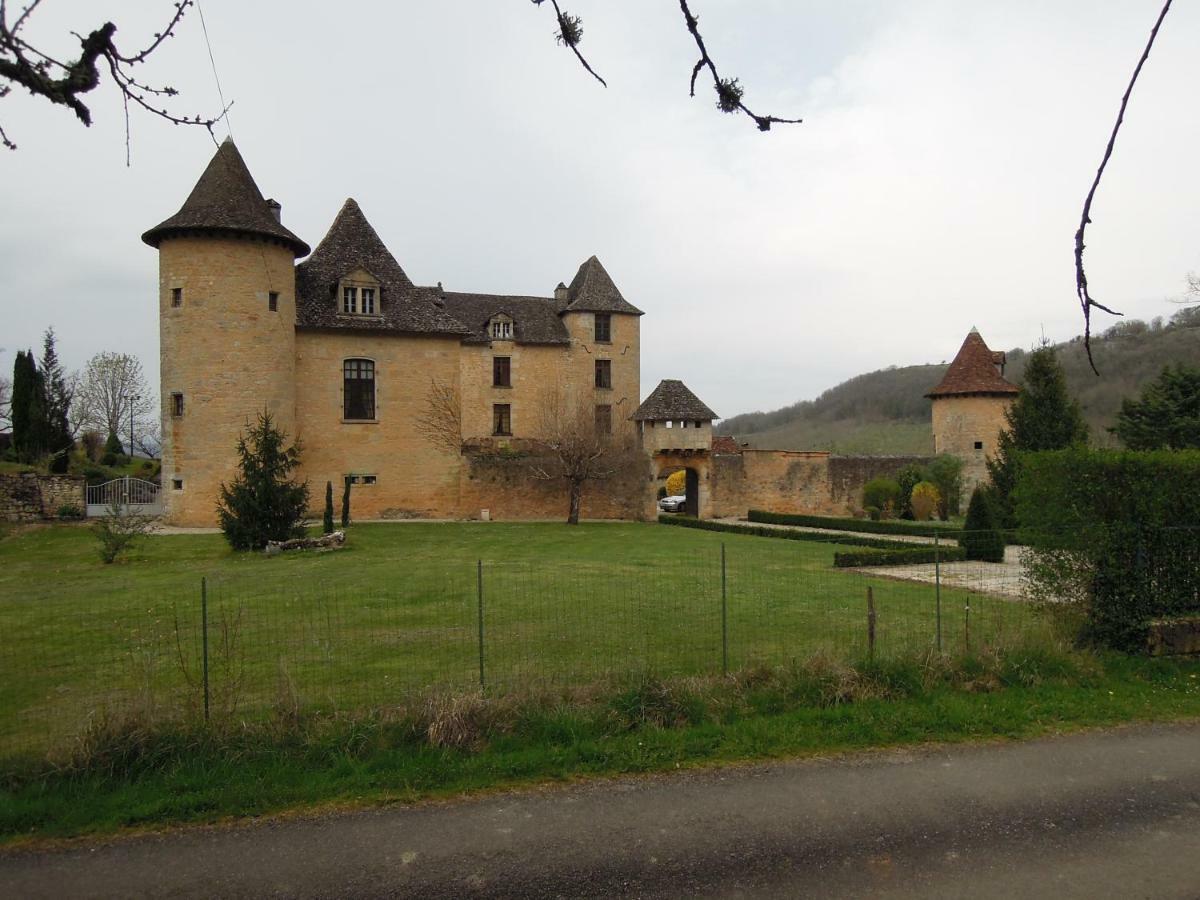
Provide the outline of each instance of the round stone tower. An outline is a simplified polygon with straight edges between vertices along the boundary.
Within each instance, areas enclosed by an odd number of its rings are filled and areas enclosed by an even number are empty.
[[[162,425],[162,485],[167,521],[180,525],[213,525],[220,484],[233,479],[237,462],[236,443],[248,424],[265,410],[290,437],[295,439],[295,258],[309,254],[309,247],[281,224],[279,204],[264,199],[233,142],[227,139],[220,147],[178,213],[142,235],[145,242],[159,250],[160,276],[159,298]]]
[[[962,475],[963,507],[977,485],[988,480],[986,460],[994,454],[1000,432],[1006,426],[1005,413],[1019,392],[1018,387],[1004,379],[1005,353],[991,351],[977,330],[972,328],[941,382],[926,395],[932,400],[932,425],[935,454],[949,454],[959,457],[964,463]]]

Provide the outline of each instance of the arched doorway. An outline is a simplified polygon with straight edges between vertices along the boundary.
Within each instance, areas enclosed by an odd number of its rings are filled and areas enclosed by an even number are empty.
[[[664,512],[682,514],[698,518],[700,514],[701,506],[700,492],[701,478],[700,472],[692,466],[665,465],[660,469],[659,477],[661,484],[659,491],[660,510]],[[675,482],[682,482],[682,487]],[[681,474],[683,479],[677,479]],[[682,503],[677,501],[682,497]]]

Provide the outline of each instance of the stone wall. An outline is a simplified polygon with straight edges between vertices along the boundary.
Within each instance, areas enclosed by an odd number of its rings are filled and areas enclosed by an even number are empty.
[[[712,516],[717,517],[739,517],[754,509],[783,513],[841,516],[853,514],[861,508],[862,487],[871,479],[885,475],[893,477],[901,468],[911,463],[928,463],[927,457],[839,457],[823,451],[787,451],[743,449],[740,453],[720,453],[712,455]]]
[[[951,454],[963,460],[962,485],[964,507],[975,487],[989,479],[986,462],[996,451],[1000,431],[1006,426],[1005,413],[1014,399],[1010,396],[950,396],[935,398],[932,404],[932,424],[935,454]]]
[[[74,506],[82,512],[85,507],[85,481],[81,476],[61,475],[40,475],[30,474],[0,475],[0,519],[12,522],[24,522],[56,517],[61,506]]]

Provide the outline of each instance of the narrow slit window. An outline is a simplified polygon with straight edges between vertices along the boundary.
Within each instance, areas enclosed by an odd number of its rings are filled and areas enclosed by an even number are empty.
[[[268,293],[268,305],[269,311],[276,312],[278,309],[278,305],[279,293],[272,291]]]
[[[181,288],[177,287],[172,289],[171,294],[171,303],[172,307],[178,308],[183,305],[183,289]]]
[[[184,397],[182,393],[171,393],[171,398],[172,404],[171,409],[173,417],[181,417],[184,413]]]

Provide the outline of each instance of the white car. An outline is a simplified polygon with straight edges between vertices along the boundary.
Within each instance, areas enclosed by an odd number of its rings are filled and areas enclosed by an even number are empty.
[[[659,507],[662,512],[680,512],[685,509],[687,500],[686,496],[680,495],[663,497],[659,502]]]

